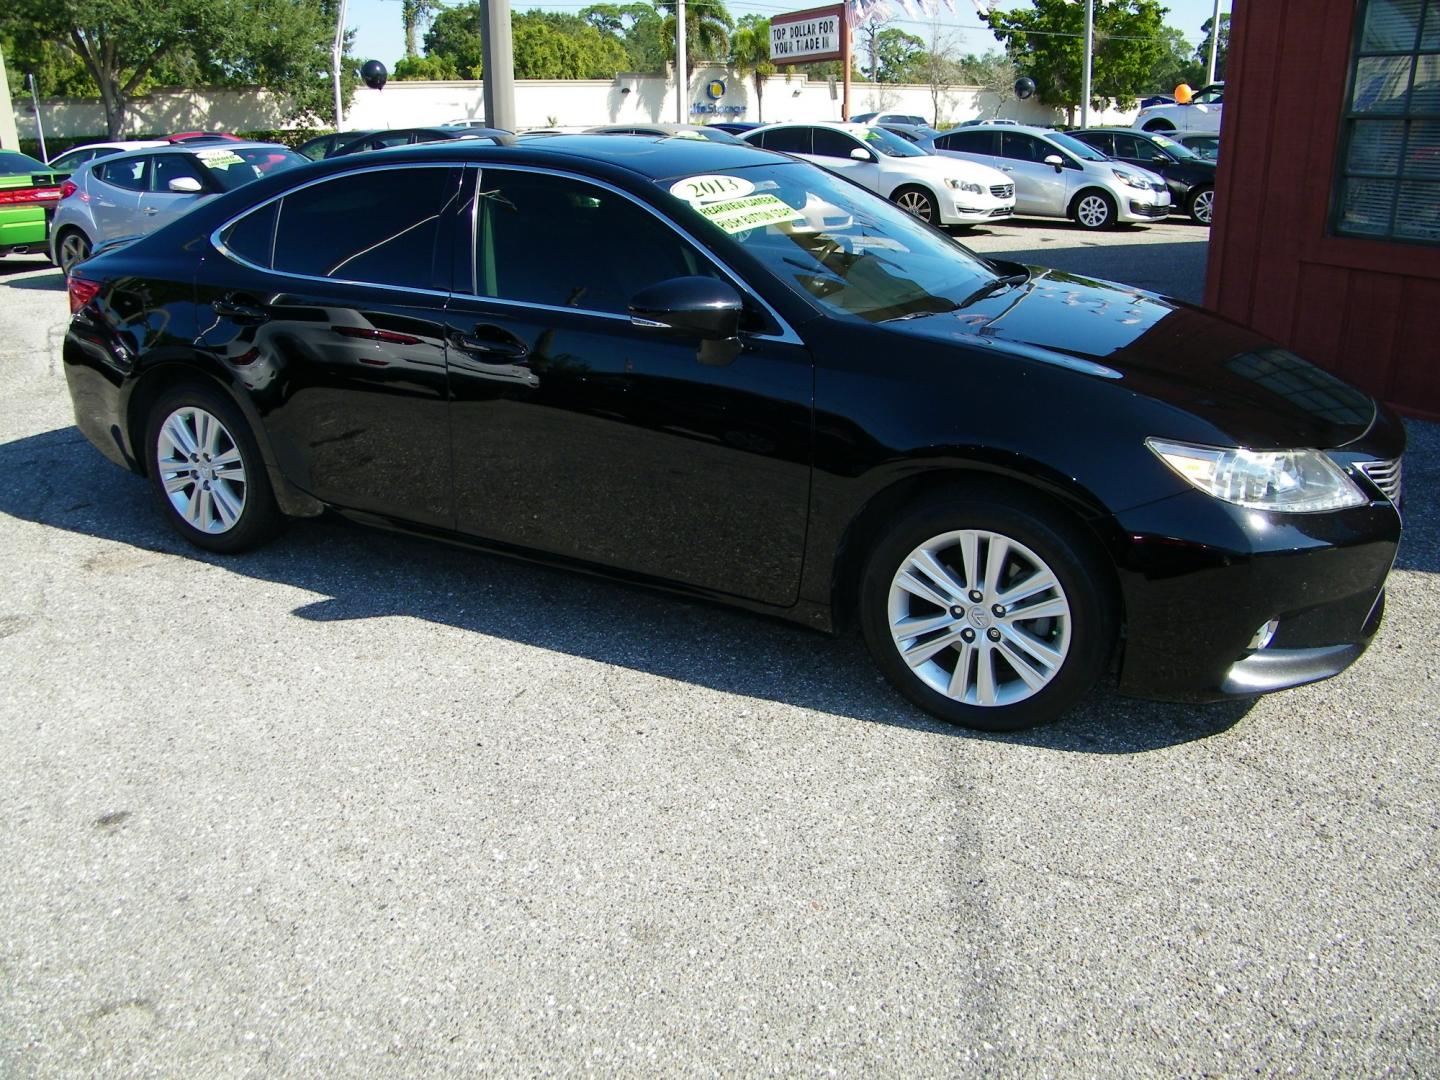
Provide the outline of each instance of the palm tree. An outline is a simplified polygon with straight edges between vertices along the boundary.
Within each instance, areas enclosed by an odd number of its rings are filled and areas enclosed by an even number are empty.
[[[775,72],[776,68],[770,58],[770,20],[752,14],[742,17],[730,41],[730,63],[742,79],[748,75],[753,77],[757,102],[757,120],[763,122],[763,87],[765,77]]]
[[[722,0],[686,0],[686,86],[693,73],[698,59],[723,60],[729,52],[729,32],[735,24]],[[666,58],[672,62],[675,58],[676,26],[676,0],[656,0],[657,8],[666,13],[662,30]]]

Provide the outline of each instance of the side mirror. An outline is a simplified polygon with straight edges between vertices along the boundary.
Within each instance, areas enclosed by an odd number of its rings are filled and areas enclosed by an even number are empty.
[[[679,277],[660,282],[640,290],[630,301],[629,312],[632,324],[638,327],[690,335],[706,340],[729,340],[737,337],[744,304],[738,292],[728,284],[712,277]]]
[[[168,183],[167,187],[170,192],[189,194],[197,194],[202,192],[203,188],[199,180],[193,177],[182,176],[171,179]]]
[[[1043,163],[1052,166],[1056,172],[1062,171],[1064,166],[1064,161],[1062,157],[1056,154],[1052,154],[1047,156],[1043,159]]]
[[[871,162],[875,160],[874,154],[865,148],[857,147],[850,151],[849,157],[854,160],[867,162]]]

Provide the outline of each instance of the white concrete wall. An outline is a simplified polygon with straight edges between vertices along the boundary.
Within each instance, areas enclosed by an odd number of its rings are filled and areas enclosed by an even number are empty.
[[[621,74],[612,80],[520,81],[516,83],[517,123],[521,128],[676,120],[676,89],[664,78]],[[767,77],[762,102],[757,102],[753,80],[737,78],[719,67],[697,69],[689,93],[691,122],[713,119],[760,120],[773,121],[839,119],[841,88],[800,75]],[[262,90],[164,90],[135,100],[128,111],[127,134],[194,129],[253,130],[284,127],[282,103]],[[384,128],[432,125],[483,115],[482,83],[474,81],[391,83],[382,91],[358,88],[345,119],[345,128]],[[890,111],[919,114],[934,122],[935,103],[929,86],[854,84],[851,112]],[[101,134],[105,131],[103,111],[97,99],[41,99],[47,137],[64,138]],[[939,99],[940,121],[946,124],[997,114],[994,96],[977,87],[946,87]],[[1038,103],[1011,101],[997,111],[1001,116],[1043,125],[1064,120],[1061,113]],[[1095,114],[1094,123],[1128,122],[1133,114],[1108,110]],[[20,135],[34,137],[34,118],[21,112]],[[707,88],[713,79],[724,83],[724,93],[712,99]]]

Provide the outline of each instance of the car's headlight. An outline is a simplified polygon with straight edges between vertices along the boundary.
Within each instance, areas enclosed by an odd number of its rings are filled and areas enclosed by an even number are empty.
[[[1313,450],[1254,451],[1240,448],[1222,448],[1176,443],[1148,437],[1145,444],[1178,475],[1198,489],[1221,500],[1248,508],[1293,513],[1313,513],[1366,505],[1368,498],[1325,453]]]
[[[1138,175],[1119,169],[1112,169],[1114,175],[1124,183],[1129,186],[1143,190],[1150,190],[1150,184],[1148,180]]]
[[[975,182],[959,180],[947,177],[946,182],[951,189],[976,194],[983,194],[985,190],[981,184]]]

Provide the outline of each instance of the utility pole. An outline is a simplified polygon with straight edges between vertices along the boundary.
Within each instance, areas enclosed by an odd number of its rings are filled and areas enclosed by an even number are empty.
[[[1094,8],[1095,0],[1086,0],[1084,52],[1082,78],[1081,128],[1089,127],[1089,111],[1092,92],[1092,77],[1094,38]]]
[[[339,0],[337,8],[336,27],[332,50],[332,65],[334,104],[335,128],[337,132],[343,130],[343,105],[341,81],[341,68],[345,44],[346,0]]]
[[[48,154],[46,148],[43,126],[36,85],[33,73],[28,73],[27,77],[34,107],[37,132],[40,150],[41,161],[48,161]]]
[[[846,3],[840,22],[841,49],[843,56],[844,70],[842,108],[842,121],[849,122],[850,118],[852,80],[851,70],[852,48],[852,37],[850,23],[850,5]]]
[[[482,79],[485,120],[487,126],[516,131],[516,118],[514,88],[514,68],[510,0],[481,0],[485,22],[485,31],[482,42]]]
[[[687,123],[688,75],[686,20],[686,0],[677,0],[676,51],[677,115],[677,123]]]
[[[1211,24],[1211,28],[1207,74],[1207,85],[1215,83],[1216,78],[1218,51],[1218,40],[1220,32],[1220,0],[1214,0],[1213,14]]]

